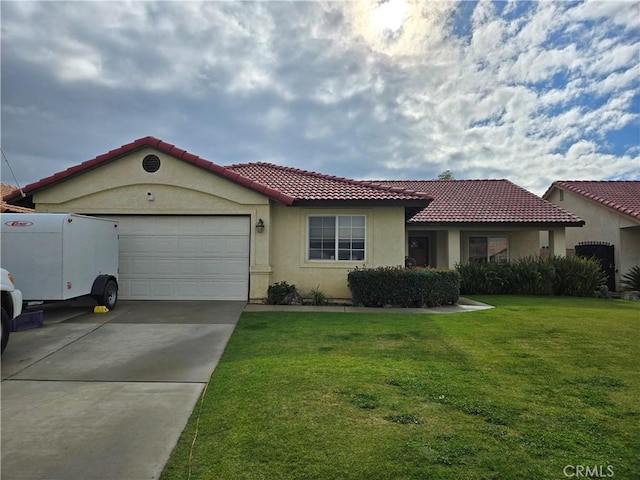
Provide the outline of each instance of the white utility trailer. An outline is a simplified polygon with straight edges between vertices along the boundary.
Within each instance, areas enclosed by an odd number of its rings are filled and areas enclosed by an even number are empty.
[[[66,300],[89,295],[95,298],[99,304],[111,309],[115,306],[118,296],[118,239],[117,222],[99,218],[73,214],[38,213],[24,214],[1,214],[1,265],[13,274],[26,302]]]

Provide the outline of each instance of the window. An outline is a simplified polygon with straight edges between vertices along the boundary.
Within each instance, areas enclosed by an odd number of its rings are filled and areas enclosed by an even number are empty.
[[[316,260],[363,261],[365,257],[365,215],[339,215],[337,216],[308,216],[308,260]]]
[[[486,236],[473,236],[469,238],[469,261],[473,263],[506,263],[508,260],[508,237],[504,236],[496,236],[492,237]]]

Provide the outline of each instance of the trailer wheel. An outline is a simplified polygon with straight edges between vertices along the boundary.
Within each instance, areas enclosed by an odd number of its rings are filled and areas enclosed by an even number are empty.
[[[114,308],[116,304],[118,297],[118,290],[116,282],[112,280],[108,280],[105,284],[104,290],[102,294],[96,297],[99,305],[105,306],[110,310]]]
[[[10,319],[8,314],[3,307],[1,310],[1,349],[0,353],[4,352],[8,342],[10,333]]]

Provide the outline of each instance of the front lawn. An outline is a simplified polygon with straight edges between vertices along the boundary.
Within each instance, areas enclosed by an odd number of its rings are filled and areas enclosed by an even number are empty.
[[[496,305],[495,309],[450,315],[376,314],[336,313],[244,313],[204,395],[203,403],[198,403],[162,475],[162,479],[350,479],[564,479],[580,466],[622,479],[634,478],[640,470],[640,355],[640,302],[576,298],[499,296],[473,298]]]

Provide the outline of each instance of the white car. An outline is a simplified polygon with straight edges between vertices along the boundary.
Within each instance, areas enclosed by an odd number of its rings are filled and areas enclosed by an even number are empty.
[[[0,268],[1,298],[1,352],[5,352],[4,351],[8,342],[12,320],[21,314],[22,310],[22,292],[15,288],[13,276],[4,268]]]

